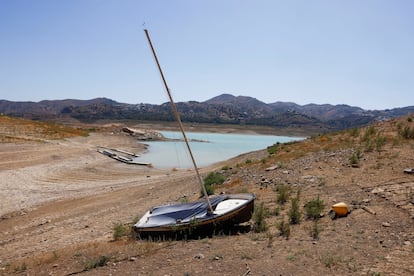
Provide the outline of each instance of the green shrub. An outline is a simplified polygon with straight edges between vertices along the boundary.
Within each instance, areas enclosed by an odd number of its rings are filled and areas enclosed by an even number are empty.
[[[290,235],[290,224],[286,222],[285,223],[284,217],[282,221],[281,221],[277,224],[277,228],[279,231],[280,232],[279,235],[285,237],[287,239],[289,239]]]
[[[276,198],[277,203],[282,204],[282,205],[286,203],[288,201],[290,194],[291,189],[290,188],[288,185],[281,184],[276,187],[277,193],[278,191],[277,200]]]
[[[366,129],[365,136],[366,137],[371,137],[376,134],[376,130],[374,126],[370,126]]]
[[[313,225],[310,232],[311,237],[316,240],[319,239],[319,235],[322,230],[318,220],[314,220]]]
[[[225,181],[225,177],[220,173],[216,172],[210,172],[204,179],[204,185],[208,196],[214,194],[215,189],[215,185],[220,185]],[[202,189],[201,190],[200,192],[201,196],[204,196],[204,193]]]
[[[375,142],[370,138],[369,138],[365,141],[364,150],[366,152],[372,152],[374,150]]]
[[[386,137],[382,136],[378,134],[375,140],[375,145],[377,152],[383,151],[382,150],[382,149],[386,143]]]
[[[113,238],[114,240],[118,240],[122,237],[128,235],[130,231],[129,230],[125,225],[121,223],[118,223],[114,225],[113,230]]]
[[[101,267],[105,266],[109,260],[109,257],[105,256],[101,256],[97,259],[93,259],[89,260],[85,266],[85,270],[89,270],[94,268]]]
[[[359,148],[357,148],[354,152],[349,159],[349,161],[351,166],[358,166],[360,158],[361,158],[361,152]]]
[[[213,195],[215,191],[214,185],[210,185],[204,184],[207,194],[208,195]],[[202,197],[203,195],[204,197],[204,191],[201,189],[200,193]]]
[[[253,231],[257,233],[264,232],[267,230],[267,225],[265,220],[266,214],[266,210],[264,206],[264,205],[263,201],[259,206],[256,206],[256,207],[253,214],[253,223],[254,221],[253,227]]]
[[[320,218],[320,214],[322,213],[325,206],[324,202],[318,196],[317,198],[309,201],[304,205],[306,216],[311,219],[315,219],[315,220]]]
[[[276,153],[281,149],[281,145],[280,142],[276,142],[278,143],[272,145],[272,146],[267,147],[267,150],[270,155],[272,155]]]
[[[402,138],[407,139],[414,139],[414,128],[412,129],[408,126],[404,126],[402,129],[402,126],[399,130],[399,134]]]
[[[210,172],[204,179],[204,184],[207,185],[221,185],[225,180],[224,176],[222,174],[215,172]]]
[[[291,208],[288,213],[289,219],[290,224],[298,224],[300,223],[301,215],[299,208],[299,197],[297,196],[298,197],[292,198],[291,203]]]

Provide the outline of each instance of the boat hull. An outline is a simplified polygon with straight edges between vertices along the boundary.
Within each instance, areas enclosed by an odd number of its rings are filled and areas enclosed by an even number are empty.
[[[233,226],[250,220],[254,210],[254,202],[255,198],[254,194],[232,194],[228,195],[220,195],[221,198],[211,197],[213,201],[217,200],[220,202],[213,204],[214,213],[208,213],[205,206],[205,213],[196,211],[192,215],[187,213],[180,218],[177,214],[176,210],[183,207],[184,209],[192,204],[199,204],[203,201],[194,202],[196,203],[168,205],[157,207],[157,211],[163,208],[172,210],[170,214],[165,215],[174,217],[175,222],[154,224],[148,223],[145,221],[151,221],[152,214],[150,210],[142,217],[138,223],[133,226],[134,231],[141,237],[163,237],[198,236],[210,235],[220,231],[233,227]]]

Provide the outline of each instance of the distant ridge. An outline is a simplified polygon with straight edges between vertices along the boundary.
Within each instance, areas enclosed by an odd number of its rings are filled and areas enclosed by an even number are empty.
[[[191,101],[177,103],[177,107],[184,122],[199,123],[230,124],[258,125],[282,128],[307,128],[312,129],[316,132],[337,130],[365,125],[378,120],[383,120],[414,113],[414,106],[382,110],[365,110],[359,107],[346,105],[314,104],[300,105],[290,102],[276,102],[267,104],[252,97],[244,96],[236,96],[229,94],[222,94],[203,102]],[[122,120],[159,121],[173,121],[170,105],[166,103],[160,105],[144,104],[131,104],[121,103],[105,98],[95,98],[97,99],[85,100],[68,99],[62,100],[46,100],[38,102],[17,102],[0,100],[0,113],[11,116],[28,118],[38,120],[48,120],[64,118],[70,118],[85,122],[92,122],[98,120]]]

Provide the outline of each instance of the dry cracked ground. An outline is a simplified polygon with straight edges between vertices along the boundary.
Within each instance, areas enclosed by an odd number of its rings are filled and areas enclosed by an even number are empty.
[[[144,152],[145,146],[119,131],[120,125],[93,126],[94,132],[84,136],[84,130],[53,126],[2,117],[0,132],[0,274],[39,275],[312,275],[414,275],[414,175],[403,173],[404,168],[414,168],[414,124],[410,116],[376,124],[363,128],[315,136],[300,142],[273,146],[267,150],[249,153],[200,170],[204,176],[213,171],[224,175],[225,182],[215,187],[216,193],[251,192],[256,194],[256,210],[263,208],[261,216],[256,214],[250,222],[229,234],[218,234],[198,239],[166,240],[138,240],[128,233],[130,224],[150,207],[170,202],[196,199],[199,195],[193,171],[180,169],[162,170],[152,167],[132,166],[118,162],[96,152],[97,146],[115,147],[134,152]],[[353,210],[347,217],[333,219],[328,215],[332,204],[345,201]],[[308,219],[305,204],[318,200],[324,205],[316,219]],[[297,223],[291,224],[293,214],[300,215]],[[297,202],[298,210],[292,208],[292,202]]]

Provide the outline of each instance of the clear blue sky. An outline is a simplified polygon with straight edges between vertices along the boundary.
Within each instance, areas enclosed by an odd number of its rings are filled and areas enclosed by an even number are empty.
[[[223,93],[250,96],[267,103],[286,101],[302,104],[314,103],[346,104],[369,109],[381,109],[414,105],[414,0],[351,0],[347,1],[291,0],[253,0],[249,1],[217,0],[202,1],[192,0],[146,1],[130,0],[0,0],[0,99],[16,101],[34,101],[60,99],[88,99],[103,97],[126,103],[147,103],[158,104],[168,101],[143,31],[143,23],[149,31],[175,101],[204,101]]]

